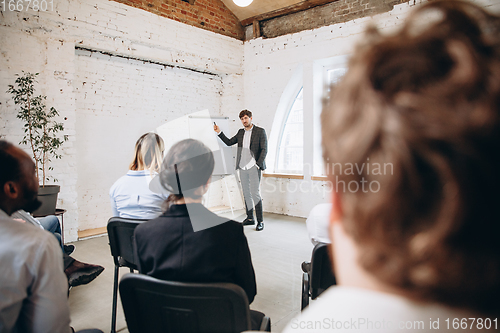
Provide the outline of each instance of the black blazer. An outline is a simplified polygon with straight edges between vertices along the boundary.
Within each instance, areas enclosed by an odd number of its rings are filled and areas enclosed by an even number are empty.
[[[159,279],[172,281],[200,283],[219,282],[227,282],[237,284],[245,290],[250,304],[256,295],[256,281],[247,240],[241,224],[231,220],[213,227],[195,232],[193,230],[186,205],[172,205],[169,210],[157,218],[146,222],[136,227],[134,235],[139,272]],[[222,218],[214,214],[200,204],[192,203],[188,210],[194,209],[197,214],[203,214],[209,220],[222,220]]]
[[[266,170],[265,158],[267,154],[267,136],[265,130],[261,128],[254,125],[250,141],[250,150],[254,159],[256,160],[256,163],[261,170]],[[243,145],[244,127],[237,132],[238,133],[229,140],[222,131],[219,135],[220,139],[228,146],[234,145],[236,142],[238,145],[236,165],[236,169],[240,168],[239,166],[241,158],[241,152]]]

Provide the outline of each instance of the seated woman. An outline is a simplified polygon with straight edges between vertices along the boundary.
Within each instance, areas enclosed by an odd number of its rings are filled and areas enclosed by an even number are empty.
[[[159,216],[162,212],[161,207],[168,195],[159,193],[155,193],[150,190],[150,182],[157,174],[160,168],[163,157],[164,145],[163,141],[160,136],[154,133],[146,133],[140,137],[136,143],[134,157],[126,175],[117,180],[111,188],[109,193],[113,216],[117,216],[125,218],[142,219],[151,219]]]
[[[250,304],[256,295],[256,280],[247,241],[240,223],[222,218],[211,212],[201,204],[203,195],[207,190],[214,167],[214,157],[209,148],[199,141],[191,139],[186,139],[175,144],[170,150],[164,160],[160,174],[161,185],[171,192],[166,204],[167,210],[159,217],[139,225],[135,231],[135,238],[139,269],[140,273],[146,274],[162,280],[205,283],[214,282],[224,282],[238,284],[246,293]],[[194,232],[192,222],[193,218],[201,220],[201,216],[208,223],[207,228]],[[262,318],[263,314],[256,311],[251,311],[252,327]]]

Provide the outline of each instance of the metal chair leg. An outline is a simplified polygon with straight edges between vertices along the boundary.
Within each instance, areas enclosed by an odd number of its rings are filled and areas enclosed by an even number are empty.
[[[309,274],[307,273],[303,273],[302,284],[301,312],[306,307],[309,305],[310,290],[309,279]]]
[[[117,306],[117,302],[118,284],[119,270],[119,266],[115,266],[114,278],[113,293],[112,310],[111,329],[111,333],[116,333],[116,324]]]

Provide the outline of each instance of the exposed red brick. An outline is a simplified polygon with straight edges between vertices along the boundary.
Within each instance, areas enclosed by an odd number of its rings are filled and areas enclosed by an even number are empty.
[[[181,0],[112,0],[114,1],[126,4],[155,14],[164,17],[193,26],[219,33],[242,40],[244,39],[244,29],[239,21],[229,9],[223,4],[221,0],[196,0],[193,6],[188,3]],[[200,25],[200,21],[207,22],[204,26]],[[148,4],[154,3],[155,7],[149,7]],[[180,10],[175,10],[177,6]],[[208,19],[213,17],[213,21]]]

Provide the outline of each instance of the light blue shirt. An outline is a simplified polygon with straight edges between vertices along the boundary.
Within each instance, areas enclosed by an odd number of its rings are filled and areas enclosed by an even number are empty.
[[[113,216],[117,216],[125,218],[142,219],[152,219],[158,217],[162,212],[161,207],[163,203],[168,197],[168,193],[155,193],[150,190],[149,185],[152,179],[151,175],[149,170],[145,170],[135,171],[129,170],[126,175],[116,181],[111,188],[109,193]],[[157,175],[153,172],[153,176]]]

